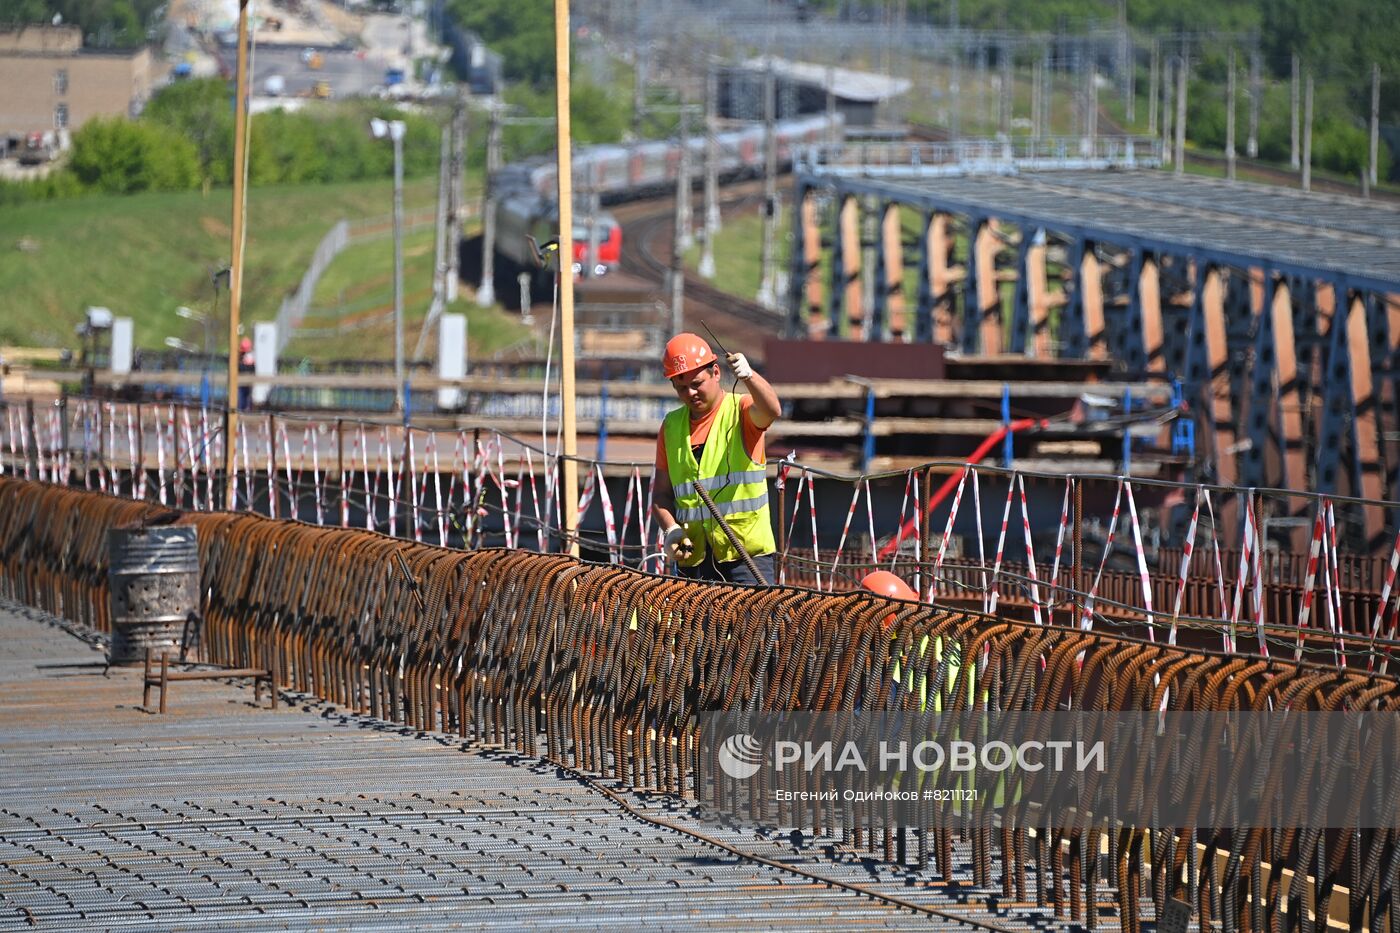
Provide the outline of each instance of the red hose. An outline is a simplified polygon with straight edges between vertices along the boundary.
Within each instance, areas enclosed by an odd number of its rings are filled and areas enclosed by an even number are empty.
[[[1000,427],[984,439],[967,458],[966,463],[970,465],[978,463],[992,449],[1003,440],[1008,432],[1013,433],[1035,427],[1042,427],[1049,423],[1046,419],[1025,418],[1016,420]],[[876,559],[881,562],[895,552],[903,540],[914,532],[916,522],[911,518],[903,524],[893,539],[880,549]],[[947,478],[936,492],[930,497],[924,520],[928,522],[934,510],[955,487],[960,477],[960,473],[954,473]]]

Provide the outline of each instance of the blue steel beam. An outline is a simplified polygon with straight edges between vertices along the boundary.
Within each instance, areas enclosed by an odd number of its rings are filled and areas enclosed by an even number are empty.
[[[845,259],[840,215],[847,193],[843,190],[838,188],[836,193],[835,208],[833,215],[832,245],[830,279],[830,287],[828,297],[829,320],[828,327],[828,337],[832,339],[840,338],[844,311],[844,301],[846,282]]]
[[[1339,285],[1328,336],[1324,364],[1324,403],[1318,438],[1317,459],[1313,489],[1320,493],[1334,493],[1338,491],[1344,444],[1352,453],[1356,451],[1355,410],[1351,384],[1351,364],[1347,336],[1349,305],[1345,298],[1345,291]]]
[[[812,187],[799,182],[796,186],[792,206],[792,214],[788,300],[786,331],[788,339],[800,339],[805,337],[807,328],[805,302],[808,271],[806,264],[804,245],[803,211],[805,200]],[[711,235],[707,229],[705,236]]]
[[[1026,352],[1030,336],[1030,292],[1027,271],[1029,254],[1034,241],[1033,231],[1022,229],[1017,255],[1017,276],[1014,289],[1011,325],[1009,340],[1009,352],[1021,354]]]
[[[1262,251],[1257,252],[1203,242],[1204,238],[1172,237],[1129,230],[1123,225],[1071,219],[1064,210],[1036,212],[1013,203],[999,203],[993,208],[998,219],[1020,226],[1043,227],[1072,239],[1076,237],[1149,253],[1164,252],[1188,256],[1223,266],[1245,269],[1269,263],[1286,275],[1299,275],[1310,279],[1335,277],[1337,270],[1319,264],[1290,259]],[[847,192],[892,199],[913,207],[947,212],[971,218],[986,216],[993,210],[984,199],[960,196],[950,191],[919,189],[917,180],[903,179],[874,180],[842,176],[838,185]],[[1346,271],[1346,277],[1355,287],[1375,292],[1400,292],[1400,275],[1389,277],[1358,269]],[[798,180],[828,186],[836,183],[833,178],[814,173],[800,173]],[[1073,194],[1061,194],[1058,201],[1061,205]],[[1095,211],[1102,212],[1102,205],[1094,205]]]
[[[916,313],[915,317],[914,340],[921,343],[933,342],[934,337],[934,326],[933,319],[934,297],[930,282],[931,268],[931,259],[929,251],[929,230],[933,222],[933,212],[925,210],[921,214],[920,234],[918,240],[919,265]]]
[[[980,344],[982,317],[983,310],[980,305],[976,256],[976,244],[981,228],[988,220],[983,214],[969,215],[967,242],[967,254],[964,262],[965,276],[963,282],[963,320],[962,349],[967,353],[987,352]]]
[[[1143,323],[1141,283],[1145,260],[1156,256],[1145,256],[1142,250],[1135,248],[1131,252],[1127,285],[1128,299],[1125,314],[1106,316],[1106,320],[1113,322],[1110,332],[1111,337],[1110,346],[1114,348],[1114,357],[1123,362],[1130,374],[1141,375],[1147,370],[1147,356]]]
[[[1070,266],[1071,286],[1068,290],[1068,300],[1061,310],[1059,333],[1062,356],[1082,360],[1088,353],[1088,336],[1084,320],[1082,270],[1085,252],[1093,248],[1092,243],[1077,237],[1071,241],[1070,256]]]
[[[888,316],[888,289],[886,283],[886,259],[883,238],[883,224],[884,212],[892,205],[887,202],[881,204],[878,211],[879,223],[876,231],[874,276],[873,303],[866,325],[866,341],[882,341],[886,332],[886,323]],[[862,269],[862,274],[867,274],[868,270]]]

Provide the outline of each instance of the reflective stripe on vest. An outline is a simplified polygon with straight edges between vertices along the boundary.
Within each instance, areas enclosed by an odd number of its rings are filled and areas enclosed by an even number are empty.
[[[768,498],[765,492],[764,496],[721,503],[716,501],[716,510],[723,516],[727,518],[731,515],[746,512],[754,512],[767,506]],[[702,504],[697,508],[678,508],[675,514],[677,521],[683,523],[703,520],[711,516],[709,509]]]
[[[683,566],[696,566],[710,556],[719,563],[740,559],[738,553],[699,496],[694,483],[699,478],[719,511],[752,557],[776,551],[768,506],[766,469],[752,460],[742,441],[741,396],[726,394],[720,401],[698,462],[691,448],[689,409],[682,407],[669,412],[663,424],[663,439],[676,507],[674,515],[697,547],[690,559],[681,561]]]
[[[713,495],[718,490],[732,484],[752,483],[765,482],[767,474],[766,468],[746,471],[735,472],[711,478],[704,482],[705,489]],[[675,496],[679,497],[692,495],[695,491],[693,482],[688,481],[673,486],[673,492]]]

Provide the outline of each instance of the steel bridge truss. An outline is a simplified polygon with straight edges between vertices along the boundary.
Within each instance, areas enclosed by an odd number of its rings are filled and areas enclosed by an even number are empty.
[[[1400,209],[1371,202],[1143,172],[1050,172],[865,178],[857,169],[797,175],[788,313],[790,336],[939,343],[971,355],[1114,360],[1128,377],[1178,381],[1203,439],[1207,474],[1223,484],[1280,487],[1393,499],[1400,490],[1400,369],[1396,358],[1400,324]],[[1363,531],[1374,547],[1385,532],[1377,509]]]

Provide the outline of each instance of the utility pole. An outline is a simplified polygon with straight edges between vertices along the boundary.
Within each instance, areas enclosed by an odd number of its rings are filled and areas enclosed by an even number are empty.
[[[1185,50],[1183,49],[1177,73],[1177,86],[1175,128],[1175,155],[1174,172],[1179,176],[1184,174],[1185,162],[1184,146],[1186,133],[1187,93],[1187,80],[1189,65]]]
[[[240,0],[237,39],[235,115],[231,240],[231,258],[229,283],[230,305],[227,397],[224,433],[224,471],[226,491],[226,507],[232,511],[237,503],[234,476],[236,454],[239,344],[239,330],[244,252],[244,208],[245,190],[243,166],[246,158],[247,129],[248,53],[248,0]]]
[[[1227,179],[1233,182],[1236,178],[1235,125],[1236,115],[1236,87],[1235,50],[1232,46],[1227,53],[1227,94],[1226,129],[1226,151]]]
[[[1158,39],[1154,38],[1151,43],[1149,73],[1148,118],[1148,135],[1155,137],[1158,130],[1158,100],[1160,92],[1160,44]]]
[[[645,110],[646,64],[646,46],[642,33],[641,0],[633,0],[634,44],[634,73],[632,131],[634,138],[638,139],[642,138],[642,122]]]
[[[1054,136],[1054,65],[1051,46],[1047,43],[1043,50],[1041,69],[1041,77],[1043,84],[1040,97],[1041,106],[1040,135],[1045,136]]]
[[[595,269],[599,263],[598,256],[600,244],[600,234],[598,219],[601,207],[596,175],[598,164],[594,163],[589,166],[589,175],[587,191],[587,217],[586,221],[587,237],[587,260],[583,264],[583,278],[593,278]]]
[[[393,209],[394,244],[394,275],[393,279],[394,309],[395,395],[397,412],[407,416],[408,410],[404,382],[403,306],[404,306],[402,237],[403,233],[403,157],[402,153],[404,125],[401,121],[392,121],[390,130],[394,159],[394,186]]]
[[[433,296],[428,313],[425,317],[415,347],[413,358],[415,362],[422,360],[432,328],[442,313],[445,300],[447,272],[447,260],[446,256],[450,213],[451,127],[445,126],[440,129],[440,156],[437,210],[435,216],[434,266],[432,292]]]
[[[672,253],[670,273],[672,333],[681,333],[684,328],[684,253],[688,239],[686,206],[691,194],[688,151],[688,135],[689,127],[688,114],[683,101],[679,109],[682,152],[677,174],[675,198]]]
[[[678,208],[681,237],[679,245],[683,252],[689,249],[693,243],[692,197],[693,190],[692,163],[690,141],[690,108],[682,99],[679,109],[679,130],[681,145],[680,157],[678,165]]]
[[[444,300],[449,304],[457,299],[460,276],[460,238],[464,197],[463,180],[465,164],[464,159],[467,129],[465,100],[463,96],[459,96],[452,119],[452,141],[448,252],[448,268]]]
[[[985,39],[979,37],[976,58],[976,107],[979,133],[984,133],[989,121],[988,78],[988,52]]]
[[[1120,66],[1123,70],[1125,101],[1125,119],[1130,126],[1135,120],[1135,52],[1128,29],[1127,0],[1120,0],[1119,9],[1120,49]]]
[[[1374,63],[1372,73],[1371,102],[1370,136],[1369,145],[1369,183],[1374,188],[1378,183],[1378,149],[1379,127],[1380,91],[1380,68],[1378,63]]]
[[[561,377],[560,398],[561,408],[563,491],[563,526],[560,530],[570,553],[578,557],[579,547],[574,531],[577,521],[578,478],[575,385],[574,289],[572,269],[573,245],[572,162],[570,99],[569,20],[568,0],[554,0],[555,22],[556,120],[559,233],[559,294],[561,329]]]
[[[958,0],[951,0],[951,10],[952,56],[948,98],[950,103],[949,119],[950,138],[955,141],[960,137],[962,104],[960,83],[961,79],[963,50],[962,42],[960,37],[961,33],[958,23]]]
[[[1098,101],[1097,66],[1091,56],[1087,73],[1088,84],[1086,90],[1086,129],[1089,146],[1089,153],[1092,157],[1096,143],[1097,133]]]
[[[1011,123],[1013,116],[1013,79],[1012,46],[1009,41],[1003,41],[999,48],[1001,78],[999,116],[998,124],[1000,133],[1009,137],[1011,129]]]
[[[721,226],[721,220],[718,199],[718,149],[716,125],[717,74],[712,62],[706,69],[704,125],[705,131],[703,182],[704,219],[702,226],[702,252],[698,272],[704,278],[713,279],[716,273],[713,250],[713,241]]]
[[[763,233],[761,245],[761,283],[756,299],[763,307],[772,308],[776,306],[775,284],[774,279],[776,223],[776,185],[777,163],[775,76],[770,58],[765,76],[764,89],[765,155],[764,178],[764,204]]]
[[[477,304],[481,307],[490,307],[495,303],[494,282],[494,262],[496,227],[496,193],[493,181],[495,173],[501,168],[501,154],[502,116],[499,104],[493,103],[489,109],[489,126],[488,130],[485,181],[482,212],[482,230],[481,279],[477,294]]]
[[[1249,129],[1246,150],[1247,156],[1252,159],[1258,157],[1258,131],[1261,94],[1260,55],[1257,48],[1251,51],[1250,60],[1250,98]]]
[[[1042,133],[1042,87],[1044,62],[1042,58],[1038,58],[1033,65],[1033,72],[1031,86],[1031,135],[1033,139],[1039,139]]]
[[[828,123],[828,142],[832,147],[840,143],[839,133],[836,126],[837,104],[835,67],[828,65],[825,72],[826,112]]]
[[[1312,73],[1308,72],[1306,79],[1304,113],[1304,126],[1301,185],[1304,191],[1311,191],[1311,167],[1314,89]]]
[[[1172,106],[1174,81],[1175,58],[1166,58],[1163,63],[1162,97],[1161,114],[1161,138],[1164,164],[1170,164],[1172,160],[1172,122],[1173,110]]]
[[[1294,53],[1291,58],[1291,115],[1290,122],[1291,134],[1290,165],[1296,172],[1300,167],[1299,143],[1300,139],[1299,94],[1300,83],[1298,54]]]

